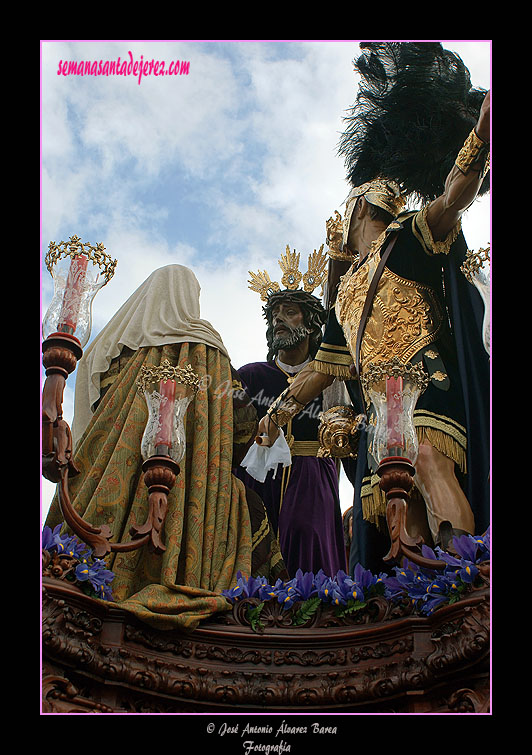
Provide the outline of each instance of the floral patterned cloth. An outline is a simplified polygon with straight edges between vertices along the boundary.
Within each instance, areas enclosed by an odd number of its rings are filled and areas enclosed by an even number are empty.
[[[193,630],[201,620],[231,607],[220,593],[234,584],[239,571],[251,575],[252,532],[244,484],[232,474],[233,432],[233,409],[230,361],[218,350],[200,343],[182,343],[155,347],[145,347],[130,353],[124,352],[111,366],[102,384],[105,389],[90,422],[78,444],[73,458],[81,473],[69,480],[70,496],[75,508],[85,520],[95,525],[108,524],[113,534],[112,542],[129,541],[129,527],[144,524],[148,509],[148,496],[142,473],[141,440],[147,418],[147,409],[142,395],[137,392],[136,381],[142,365],[157,365],[164,359],[182,367],[189,363],[208,388],[199,391],[186,412],[187,452],[174,486],[170,492],[163,535],[166,551],[161,555],[153,554],[146,545],[129,553],[110,554],[106,560],[115,577],[112,584],[114,598],[120,606],[155,628]],[[64,519],[55,495],[45,524],[52,527]]]

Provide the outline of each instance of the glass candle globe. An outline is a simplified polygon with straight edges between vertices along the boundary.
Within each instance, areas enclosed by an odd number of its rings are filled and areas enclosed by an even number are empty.
[[[83,348],[90,338],[92,323],[92,303],[96,294],[110,279],[114,273],[116,261],[111,261],[110,257],[104,253],[104,247],[100,244],[95,247],[82,243],[78,236],[72,236],[69,242],[51,243],[45,261],[54,282],[54,294],[43,321],[43,335],[45,339],[56,332],[75,336]]]
[[[395,358],[387,362],[371,364],[362,376],[362,384],[375,409],[376,415],[376,424],[373,437],[372,453],[379,465],[385,458],[402,457],[408,459],[414,466],[418,453],[418,441],[414,421],[414,411],[419,397],[428,384],[429,377],[420,366],[401,363],[399,359]]]
[[[145,367],[141,369],[137,384],[144,397],[148,410],[148,419],[141,443],[141,453],[144,461],[154,456],[168,456],[179,464],[185,456],[186,446],[185,416],[188,407],[199,387],[199,379],[188,364],[185,368],[173,367],[166,358],[159,367]]]

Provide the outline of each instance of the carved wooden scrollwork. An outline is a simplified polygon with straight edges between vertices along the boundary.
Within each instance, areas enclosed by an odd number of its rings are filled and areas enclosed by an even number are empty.
[[[214,708],[220,711],[301,711],[482,712],[487,706],[489,647],[489,592],[484,588],[458,603],[438,609],[431,617],[389,615],[380,622],[327,627],[286,625],[287,618],[271,613],[273,625],[258,634],[245,624],[207,622],[191,633],[161,632],[139,622],[115,605],[68,591],[60,583],[51,580],[44,585],[43,620],[43,658],[62,670],[77,692],[64,682],[45,678],[47,704],[66,710],[66,706],[84,706],[89,696],[93,703],[108,705],[112,692],[116,699],[115,712],[152,710],[205,712]],[[107,697],[100,697],[100,690],[107,690]]]
[[[62,676],[53,674],[49,674],[43,677],[42,684],[42,690],[43,704],[42,709],[44,713],[115,713],[114,709],[102,703],[96,702],[81,695],[76,687],[66,678]]]

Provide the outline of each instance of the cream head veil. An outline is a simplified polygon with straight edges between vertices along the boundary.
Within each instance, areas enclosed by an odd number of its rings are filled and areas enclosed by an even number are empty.
[[[135,351],[142,347],[184,342],[199,342],[216,348],[228,358],[228,353],[219,334],[208,321],[201,319],[199,302],[200,286],[194,274],[189,268],[175,264],[156,269],[127,300],[87,348],[78,366],[74,402],[74,417],[72,427],[73,442],[75,447],[92,417],[92,408],[100,396],[100,380],[114,358],[120,355],[123,345]]]

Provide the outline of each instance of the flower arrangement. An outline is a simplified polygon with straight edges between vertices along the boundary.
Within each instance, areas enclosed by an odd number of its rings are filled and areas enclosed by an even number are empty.
[[[264,577],[251,577],[247,578],[238,571],[236,587],[221,592],[232,603],[245,598],[258,598],[261,602],[255,607],[248,609],[247,616],[253,629],[261,631],[263,627],[260,621],[260,615],[265,602],[276,599],[281,605],[283,610],[287,610],[296,604],[292,624],[296,626],[303,624],[316,612],[321,603],[329,604],[334,608],[336,616],[341,617],[351,614],[365,607],[367,598],[385,594],[384,574],[376,576],[358,564],[352,577],[340,570],[332,579],[320,569],[318,573],[297,571],[295,577],[287,582],[278,579],[274,585],[270,585]]]
[[[444,561],[445,569],[431,569],[419,567],[405,559],[402,565],[394,568],[395,576],[386,578],[386,597],[393,602],[401,600],[407,595],[420,614],[429,615],[441,605],[455,603],[479,581],[482,565],[490,561],[490,535],[489,528],[483,536],[462,535],[453,538],[453,549],[457,555],[455,556],[437,547],[433,550],[427,546],[422,545],[422,554],[425,558]]]
[[[261,603],[248,609],[247,618],[254,630],[261,630],[260,614],[266,602],[276,600],[285,611],[297,604],[292,624],[297,626],[306,622],[317,610],[320,604],[333,606],[336,617],[347,616],[366,607],[368,599],[380,595],[394,605],[408,599],[416,611],[423,615],[429,615],[440,606],[454,603],[478,583],[483,563],[487,564],[490,558],[490,537],[489,528],[483,536],[462,535],[452,539],[456,556],[437,548],[433,549],[422,545],[422,554],[427,559],[445,561],[445,568],[423,568],[404,558],[402,565],[394,567],[394,576],[383,573],[375,575],[357,563],[352,577],[340,570],[333,578],[328,576],[321,570],[316,574],[299,569],[294,578],[285,583],[279,579],[273,586],[263,577],[245,577],[238,571],[236,586],[221,593],[232,603],[248,598],[257,598]]]
[[[68,562],[67,568],[62,572],[65,579],[78,585],[87,595],[109,601],[113,600],[110,584],[114,577],[114,573],[108,569],[104,560],[92,557],[92,550],[75,536],[61,535],[60,531],[63,525],[59,523],[53,530],[47,526],[43,527],[42,538],[42,549],[53,556],[66,557]]]

